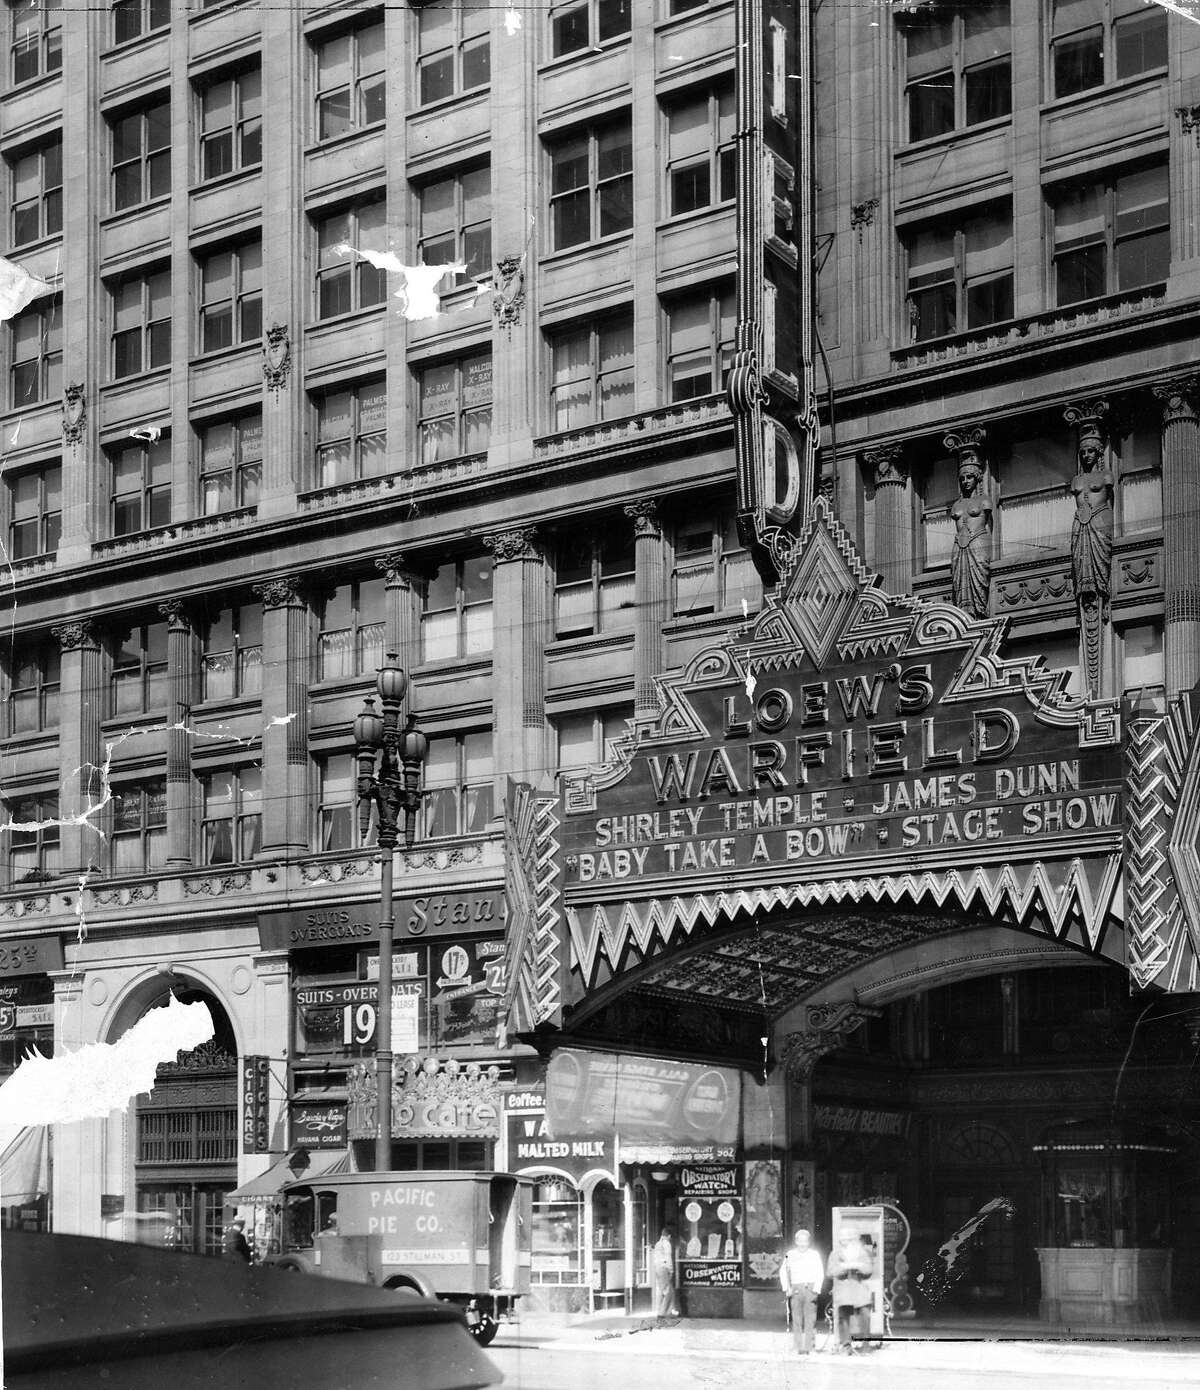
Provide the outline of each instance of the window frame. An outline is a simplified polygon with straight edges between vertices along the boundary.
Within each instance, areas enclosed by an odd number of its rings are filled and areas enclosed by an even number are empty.
[[[44,882],[57,876],[60,866],[57,856],[61,851],[60,799],[58,791],[25,791],[3,798],[8,817],[2,831],[4,838],[4,877],[10,889],[23,883]],[[36,864],[17,877],[13,867],[13,851],[19,846],[14,843],[17,836],[23,837],[22,849],[29,843],[27,837],[32,837]],[[36,824],[38,828],[32,831],[18,831],[8,828],[17,824]]]
[[[205,703],[260,698],[263,684],[263,606],[260,601],[227,604],[209,615],[201,630],[200,673],[200,702]],[[210,690],[210,672],[220,674],[220,667],[214,663],[223,658],[227,659],[229,674],[229,691],[215,691]],[[213,629],[220,623],[225,613],[229,613],[230,646],[214,646]],[[258,641],[243,641],[242,630],[247,626],[244,614],[257,608]]]
[[[555,562],[553,589],[553,641],[562,641],[632,632],[636,621],[636,548],[633,533],[611,527],[597,534],[566,533],[559,536],[554,558]],[[586,627],[563,624],[561,596],[566,592],[590,593],[590,625]],[[583,578],[561,580],[564,548],[573,544],[580,550],[590,547],[589,574]],[[620,547],[616,559],[628,558],[628,568],[605,570],[607,546]],[[628,601],[611,606],[604,602],[605,593],[619,593],[623,590],[628,594]],[[613,615],[628,613],[628,622],[615,620]]]
[[[907,316],[910,343],[924,343],[960,334],[982,331],[1008,321],[1013,317],[1015,285],[1015,236],[1010,205],[1004,205],[1003,216],[984,209],[965,219],[960,215],[907,225],[901,229],[904,277],[903,303]],[[913,286],[912,243],[917,235],[948,232],[952,236],[951,272],[935,283]],[[1009,263],[999,270],[983,270],[968,278],[968,234],[972,227],[986,224],[1008,229]],[[934,332],[926,335],[920,333],[920,311],[914,294],[942,288],[950,283],[954,288],[954,326],[946,332]],[[985,285],[999,286],[1007,277],[1009,314],[970,323],[971,291]]]
[[[61,691],[61,650],[57,642],[50,638],[38,643],[25,643],[13,649],[6,665],[7,692],[5,724],[8,737],[35,736],[59,729],[61,720],[59,702]],[[27,727],[20,727],[19,713],[23,695],[32,696],[31,703],[35,710],[35,720]],[[32,678],[28,684],[17,685],[17,678],[23,666],[29,666]]]
[[[170,27],[170,0],[114,0],[112,7],[112,47],[119,47],[133,42],[157,30]],[[136,12],[139,19],[137,30],[122,37],[118,36],[119,19],[121,15],[129,15]]]
[[[597,767],[611,761],[612,746],[618,739],[627,735],[629,722],[634,718],[634,708],[631,702],[603,706],[588,710],[573,710],[556,713],[553,717],[555,741],[555,774],[573,776],[589,768]],[[562,739],[563,727],[570,722],[581,724],[591,720],[592,752],[595,756],[589,761],[564,765],[562,761]]]
[[[344,256],[333,253],[333,246],[344,243],[355,248],[365,245],[360,224],[366,209],[380,209],[381,224],[378,230],[380,245],[368,249],[384,251],[387,235],[387,200],[382,194],[333,209],[324,209],[311,217],[315,249],[314,295],[313,310],[316,321],[325,322],[347,315],[385,307],[388,294],[386,272],[372,265],[361,255]],[[326,307],[327,286],[343,279],[349,284],[347,307]],[[323,260],[323,229],[341,217],[346,219],[344,236],[330,242],[328,263]]]
[[[238,243],[211,248],[205,253],[197,252],[195,256],[197,287],[197,356],[222,352],[260,342],[263,336],[263,259],[262,240],[253,238]],[[213,300],[207,300],[206,271],[218,258],[227,258],[229,263],[228,296]],[[229,341],[210,344],[206,341],[209,325],[219,323],[224,315],[229,322]],[[249,266],[252,284],[246,287],[247,269],[245,262],[250,252],[257,253],[258,264]]]
[[[425,47],[424,26],[429,16],[436,13],[438,7],[428,6],[416,7],[415,24],[417,33],[412,48],[416,55],[416,107],[421,108],[487,89],[491,84],[491,32],[490,11],[486,5],[477,0],[472,4],[454,5],[448,12],[452,30],[449,41]],[[450,61],[450,88],[426,96],[424,75],[440,63],[445,63],[448,54]],[[475,53],[486,54],[487,77],[466,86],[466,73]],[[466,33],[465,16],[480,11],[484,18],[483,25]]]
[[[334,853],[373,847],[378,843],[378,812],[374,803],[370,803],[370,815],[365,836],[361,833],[356,786],[357,780],[356,756],[352,750],[331,750],[313,755],[315,785],[313,800],[314,815],[312,853]],[[333,799],[327,794],[330,765],[336,761],[343,764],[349,776],[344,779],[349,791],[348,799]],[[348,844],[326,843],[336,837],[337,820],[348,811]]]
[[[719,81],[672,94],[661,106],[663,127],[663,214],[664,218],[686,217],[734,203],[736,196],[736,105],[733,87],[727,82]],[[707,103],[707,149],[704,154],[686,154],[673,159],[671,151],[671,119],[674,112],[688,106],[698,106],[702,99]],[[684,208],[675,207],[675,179],[677,174],[701,168],[705,170],[708,186],[708,198]],[[728,139],[721,141],[722,101],[728,101]]]
[[[483,555],[463,556],[447,560],[437,570],[452,568],[454,572],[454,605],[435,608],[430,607],[430,593],[438,573],[433,574],[423,588],[421,611],[421,663],[472,659],[494,651],[494,563],[486,551]],[[453,651],[430,656],[427,644],[428,632],[427,621],[453,613]],[[469,600],[465,575],[467,567],[486,564],[488,569],[487,597]],[[485,645],[474,645],[472,614],[479,615],[487,609],[487,639]]]
[[[312,410],[314,487],[318,489],[343,486],[369,478],[386,476],[388,472],[388,434],[386,378],[372,378],[367,380],[352,382],[328,390],[312,393],[310,399]],[[321,436],[321,411],[326,402],[340,395],[348,395],[350,427],[347,435],[323,440]],[[368,393],[378,393],[382,403],[383,427],[379,430],[363,430],[362,425],[362,397]],[[324,459],[343,447],[347,448],[350,467],[348,476],[328,481],[323,477]],[[381,440],[381,467],[377,472],[363,471],[363,460],[370,456],[364,452],[364,442],[377,439]]]
[[[387,72],[385,11],[381,11],[348,28],[340,27],[333,31],[323,30],[311,35],[309,41],[312,78],[312,129],[314,142],[321,143],[338,139],[381,124],[386,120],[386,98]],[[349,47],[347,80],[327,87],[321,86],[321,51],[328,46],[346,41]],[[323,104],[342,91],[346,92],[348,112],[345,127],[325,134],[323,122]],[[363,71],[361,61],[361,35],[376,28],[380,31],[380,68]],[[367,109],[363,89],[373,78],[378,83],[382,96],[384,108],[380,115],[368,119],[361,113]]]
[[[62,71],[62,0],[42,0],[34,6],[9,0],[8,19],[10,50],[9,70],[13,87],[17,87],[53,76]],[[32,8],[39,12],[41,20],[34,43],[25,45],[25,51],[36,49],[37,57],[34,69],[21,74],[18,65],[19,40],[17,22],[18,18],[28,16]]]
[[[202,184],[261,167],[263,113],[261,65],[237,69],[195,84],[195,122],[197,149],[197,181]],[[209,95],[222,85],[230,88],[228,123],[207,130],[205,103]],[[229,164],[227,168],[208,170],[208,150],[220,148],[220,142],[227,139]],[[257,78],[258,92],[256,97],[248,98],[242,87],[247,78]],[[257,112],[246,113],[247,103],[257,102]],[[253,156],[256,143],[257,157],[247,158],[247,149]]]
[[[113,213],[129,212],[150,202],[170,197],[171,191],[171,104],[169,95],[161,95],[134,107],[109,112],[106,116],[109,132],[111,180],[110,185],[110,206]],[[140,128],[138,153],[135,157],[117,158],[118,127],[121,122],[136,121]],[[121,172],[135,170],[137,174],[137,195],[130,201],[121,201]],[[153,116],[163,111],[166,144],[151,147]],[[165,188],[155,186],[165,180]]]
[[[114,784],[111,789],[112,805],[108,852],[110,874],[114,876],[136,876],[159,872],[166,865],[167,831],[166,780],[164,776]],[[139,850],[135,856],[141,868],[134,868],[118,863],[118,844],[136,842]],[[125,799],[135,797],[137,801],[136,824],[119,828],[118,821]]]
[[[966,6],[962,0],[951,0],[944,7],[953,26],[949,47],[949,63],[913,78],[909,75],[909,36],[919,28],[922,17],[919,11],[906,17],[902,32],[901,89],[904,141],[910,144],[945,138],[955,133],[971,130],[992,120],[1011,119],[1013,84],[1012,58],[1013,50],[1013,30],[1011,4],[1009,10],[1007,51],[976,62],[967,62]],[[948,128],[915,134],[913,94],[922,87],[931,85],[930,79],[943,79],[948,73],[952,84],[952,121]],[[969,75],[1006,64],[1008,69],[1006,109],[971,120],[969,116]]]
[[[544,142],[548,198],[549,250],[551,254],[569,251],[614,237],[631,235],[634,222],[633,193],[633,143],[631,110],[627,108],[585,125],[547,137]],[[568,241],[562,239],[558,212],[570,200],[586,196],[588,209],[587,235]],[[564,157],[564,152],[583,141],[588,169],[586,181],[556,190],[556,159],[561,167],[568,168],[572,161]],[[622,183],[626,186],[627,224],[604,231],[605,201]],[[602,139],[614,132],[627,135],[625,143],[612,147],[625,153],[628,161],[614,172],[601,175],[602,159],[606,156],[601,146]]]
[[[749,599],[743,586],[736,585],[730,578],[740,567],[753,581],[758,578],[749,551],[737,533],[735,520],[731,512],[709,510],[678,519],[672,528],[671,613],[676,619],[738,611],[740,600]],[[679,575],[689,571],[699,574],[705,570],[711,577],[708,587],[712,596],[712,604],[680,603]],[[704,529],[709,533],[708,560],[701,560],[701,551],[697,549],[684,558],[680,541],[684,534],[700,535]],[[747,603],[748,611],[758,611],[762,601],[760,584],[752,607]]]
[[[490,345],[480,350],[465,352],[451,358],[414,364],[417,400],[417,450],[419,466],[429,466],[452,459],[486,453],[490,443],[493,405],[492,374],[495,365]],[[448,369],[454,370],[451,410],[425,415],[425,387],[427,374]],[[488,399],[466,403],[464,391],[467,375],[467,364],[485,360],[488,364]],[[452,423],[453,441],[451,454],[441,454],[437,449],[437,436],[430,432],[431,428],[448,421]],[[468,448],[471,430],[481,428],[487,436],[481,447]],[[433,443],[432,457],[427,457],[427,443],[430,439]],[[474,423],[482,421],[486,415],[486,425]]]
[[[315,682],[354,680],[373,675],[383,663],[386,647],[387,607],[386,580],[381,576],[369,576],[343,580],[325,595],[318,610],[315,672]],[[345,648],[350,654],[349,669],[330,673],[326,672],[326,653],[335,649],[326,639],[343,636],[349,637]],[[327,627],[331,605],[341,589],[349,589],[349,627]],[[378,615],[365,622],[364,618],[370,611],[370,603],[364,600],[363,587],[372,586],[378,595]],[[363,635],[377,630],[377,636],[366,639]],[[371,657],[378,657],[376,665],[368,664]]]
[[[62,522],[62,460],[55,460],[14,471],[6,476],[7,492],[8,554],[13,563],[55,553],[61,538]],[[35,480],[37,495],[35,511],[30,518],[18,515],[17,489],[29,479]],[[18,528],[29,524],[32,519],[36,528],[37,548],[26,552],[18,542]],[[47,485],[51,474],[57,475],[57,508],[47,506],[48,494]]]
[[[551,61],[563,60],[629,39],[632,32],[632,0],[564,0],[559,4],[551,6],[548,13],[548,43]],[[581,13],[584,18],[583,26],[574,32],[583,35],[569,47],[560,47],[558,24],[565,18],[573,17]],[[604,13],[606,6],[616,8],[618,26],[605,33]]]
[[[252,863],[261,849],[263,810],[263,771],[261,766],[241,764],[218,770],[198,770],[197,778],[200,783],[200,861],[206,867]],[[229,798],[232,808],[230,815],[210,815],[210,805],[214,803],[213,786],[217,778],[228,778],[233,796]],[[214,858],[217,843],[215,829],[226,823],[231,823],[230,857]],[[244,789],[256,779],[258,784],[256,797]],[[246,838],[248,830],[250,835],[249,846]],[[246,806],[257,806],[252,811]]]
[[[1055,308],[1067,308],[1111,295],[1135,293],[1163,283],[1171,272],[1170,219],[1171,188],[1168,159],[1159,159],[1145,164],[1107,169],[1099,176],[1086,179],[1066,181],[1047,190],[1046,202],[1049,226],[1046,240],[1053,304]],[[1164,221],[1136,229],[1143,236],[1166,232],[1166,260],[1163,279],[1153,279],[1134,285],[1122,286],[1117,283],[1120,271],[1119,248],[1135,239],[1133,233],[1120,234],[1118,226],[1118,197],[1121,180],[1152,171],[1162,171],[1163,195],[1161,202],[1147,206],[1163,209]],[[1103,235],[1089,239],[1077,238],[1060,251],[1057,230],[1057,210],[1066,192],[1099,188],[1103,206]],[[1062,300],[1059,291],[1060,262],[1069,254],[1097,247],[1102,247],[1104,254],[1104,286],[1098,294]]]
[[[417,221],[418,234],[417,247],[418,262],[428,265],[461,263],[466,265],[466,270],[458,274],[451,289],[475,282],[490,282],[493,277],[492,242],[492,202],[490,181],[491,169],[490,162],[482,165],[445,171],[414,186],[418,204]],[[422,229],[425,216],[424,197],[432,189],[447,182],[453,187],[453,209],[451,230],[427,236]],[[479,174],[485,175],[488,181],[487,218],[467,223],[463,180]],[[471,237],[486,238],[486,255],[481,256],[478,250],[468,250]],[[441,245],[447,241],[451,243],[447,248]]]
[[[196,424],[200,511],[205,516],[221,515],[227,512],[257,505],[260,493],[263,463],[263,431],[262,414],[260,410],[244,412],[227,418],[207,420]],[[205,462],[206,437],[209,431],[224,428],[232,431],[232,448],[228,465],[213,466]],[[209,507],[209,480],[229,476],[228,494],[230,505]],[[256,454],[247,454],[242,444],[247,423],[255,418],[258,422],[258,445]],[[219,505],[223,490],[218,486],[216,494]]]
[[[663,298],[664,386],[663,395],[668,404],[677,404],[723,392],[727,374],[732,364],[736,330],[736,290],[731,284],[723,287],[700,288]],[[675,395],[674,362],[681,357],[694,356],[696,350],[677,351],[673,348],[672,315],[684,307],[707,303],[708,313],[708,359],[710,386],[708,390],[680,396]],[[722,336],[722,323],[728,323],[729,337]],[[722,314],[726,305],[729,310],[728,316]]]
[[[111,718],[163,712],[169,704],[168,683],[168,623],[164,620],[135,623],[124,638],[119,638],[114,646],[109,681]],[[119,693],[123,686],[123,676],[129,687],[136,688],[136,698],[132,704],[124,704]],[[138,660],[120,663],[125,648],[133,649],[136,644]],[[160,654],[156,654],[153,634],[161,634]]]
[[[8,321],[9,371],[9,404],[11,410],[16,411],[61,399],[63,392],[63,323],[61,295],[52,295],[36,300]],[[39,324],[36,340],[38,350],[34,356],[17,357],[19,326],[35,322]],[[32,386],[36,393],[26,400],[19,400],[18,374],[33,365]]]
[[[171,440],[168,432],[153,440],[126,441],[106,450],[109,467],[109,533],[112,538],[141,534],[170,524],[172,499]],[[117,463],[135,455],[140,458],[140,481],[137,489],[117,490]],[[118,509],[122,499],[138,496],[138,526],[118,530]],[[165,463],[166,483],[155,480],[155,465]],[[165,515],[156,515],[156,508],[162,508],[165,499]]]
[[[63,233],[62,133],[11,155],[7,159],[11,211],[9,223],[10,244],[13,248],[27,246]],[[33,198],[18,199],[18,165],[35,158],[38,164],[37,193]],[[23,235],[18,228],[18,222],[23,210],[27,210],[36,209],[37,230],[31,235]],[[57,150],[58,181],[48,183],[46,173],[48,154]]]
[[[1046,69],[1046,100],[1051,101],[1066,100],[1096,92],[1117,82],[1133,81],[1166,71],[1168,59],[1167,17],[1163,7],[1143,8],[1132,0],[1097,0],[1103,13],[1098,17],[1056,33],[1057,7],[1054,0],[1047,0],[1045,24],[1047,54]],[[1130,21],[1153,20],[1162,25],[1163,62],[1124,73],[1119,72],[1120,50],[1119,29]],[[1085,36],[1099,30],[1099,80],[1059,91],[1058,53],[1073,43],[1078,45]]]
[[[485,833],[487,824],[495,817],[495,733],[491,727],[438,732],[429,734],[430,751],[425,760],[423,776],[420,837],[423,841],[456,838]],[[430,782],[430,772],[434,762],[435,744],[454,743],[454,776],[452,780]],[[489,746],[488,761],[491,770],[477,777],[472,776],[468,767],[468,740],[486,738]],[[454,829],[446,831],[435,828],[443,805],[454,805]],[[452,801],[438,801],[438,793],[452,793]],[[478,796],[478,803],[472,803],[472,795]]]
[[[125,380],[169,367],[171,363],[171,324],[172,274],[169,266],[150,269],[143,269],[107,282],[111,320],[110,349],[110,367],[113,381]],[[118,299],[129,290],[135,290],[139,299],[139,322],[136,327],[118,328],[121,306]],[[119,370],[121,351],[125,341],[138,343],[137,365],[123,371]],[[166,314],[160,319],[151,318],[156,288],[161,289],[165,283]]]

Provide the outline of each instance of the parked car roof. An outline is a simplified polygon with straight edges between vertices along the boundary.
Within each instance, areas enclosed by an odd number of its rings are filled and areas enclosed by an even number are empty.
[[[67,1235],[5,1232],[2,1239],[5,1384],[8,1390],[70,1390],[95,1383],[99,1371],[112,1390],[198,1390],[221,1384],[252,1384],[259,1390],[308,1384],[330,1387],[412,1387],[421,1390],[466,1390],[500,1383],[500,1373],[469,1335],[460,1312],[448,1304],[366,1286],[134,1244]]]

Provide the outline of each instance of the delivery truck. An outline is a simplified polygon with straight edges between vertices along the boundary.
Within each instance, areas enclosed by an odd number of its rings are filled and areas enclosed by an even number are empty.
[[[513,1317],[517,1299],[530,1290],[532,1181],[510,1174],[470,1171],[393,1171],[342,1174],[286,1184],[282,1191],[277,1250],[267,1253],[265,1261],[283,1269],[362,1283],[451,1302],[463,1309],[469,1329],[482,1346],[494,1340],[500,1319]]]

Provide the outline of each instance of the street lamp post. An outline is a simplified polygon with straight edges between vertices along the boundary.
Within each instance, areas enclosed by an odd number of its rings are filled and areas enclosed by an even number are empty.
[[[402,818],[405,847],[411,849],[416,837],[416,816],[421,800],[419,782],[421,766],[428,752],[428,739],[416,726],[411,712],[405,726],[400,728],[400,711],[409,680],[397,662],[397,652],[388,652],[378,673],[377,686],[383,714],[376,712],[373,697],[368,696],[354,724],[357,764],[357,792],[360,832],[365,839],[373,806],[378,813],[378,842],[381,864],[381,909],[376,1044],[377,1117],[376,1170],[381,1171],[391,1168],[392,1090],[393,1069],[391,1000],[394,925],[393,860]]]

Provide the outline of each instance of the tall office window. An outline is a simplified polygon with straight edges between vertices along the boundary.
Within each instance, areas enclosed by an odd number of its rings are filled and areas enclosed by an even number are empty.
[[[1169,194],[1166,162],[1092,182],[1074,184],[1052,195],[1054,279],[1057,305],[1062,306],[1105,294],[1135,289],[1167,280],[1170,263]]]
[[[492,412],[492,354],[488,351],[425,367],[419,373],[419,422],[421,463],[428,464],[447,458],[486,451],[489,442]]]
[[[548,142],[551,187],[550,208],[553,250],[560,250],[631,229],[633,217],[632,188],[632,134],[629,114]]]
[[[599,535],[579,528],[561,537],[556,550],[555,581],[555,637],[562,638],[631,630],[635,619],[635,545],[631,528],[610,522]]]
[[[378,476],[387,470],[387,400],[385,382],[376,381],[341,390],[328,392],[316,399],[316,474],[318,487],[334,486],[361,478]]]
[[[732,358],[735,328],[735,298],[733,287],[721,291],[693,293],[671,300],[667,305],[667,361],[668,395],[671,402],[683,401],[721,390]]]
[[[200,489],[204,515],[210,515],[255,505],[258,501],[262,470],[262,414],[257,411],[203,426],[199,431],[200,453]]]
[[[166,621],[138,623],[122,634],[113,651],[111,683],[111,712],[115,715],[146,714],[165,710],[168,702],[167,671],[168,632]]]
[[[3,832],[8,886],[14,886],[24,882],[34,882],[55,876],[59,868],[60,825],[59,796],[57,790],[5,798],[6,825],[21,826]]]
[[[491,729],[448,737],[431,737],[423,771],[422,838],[435,838],[482,832],[492,816],[494,764]]]
[[[431,661],[473,656],[491,652],[493,644],[493,567],[490,555],[478,555],[444,563],[431,576],[426,587],[421,618],[422,661]]]
[[[749,554],[742,542],[731,514],[699,513],[677,523],[674,533],[673,610],[679,616],[743,609],[755,612],[761,606],[762,585]]]
[[[169,524],[171,517],[171,444],[169,435],[156,440],[131,443],[111,451],[111,520],[113,537],[127,535]]]
[[[62,231],[62,138],[57,137],[9,159],[11,215],[11,241],[17,246],[57,234]]]
[[[166,779],[159,778],[144,782],[120,784],[112,788],[112,831],[110,843],[110,870],[115,874],[135,874],[148,873],[163,867],[166,862]]]
[[[201,287],[199,321],[200,352],[208,352],[258,340],[262,335],[262,299],[263,277],[261,240],[254,240],[207,254],[199,262]]]
[[[62,362],[63,340],[61,300],[56,297],[36,303],[11,319],[9,327],[10,355],[10,408],[17,409],[40,402],[58,400],[62,393]]]
[[[1008,0],[978,3],[921,6],[905,18],[904,30],[907,131],[910,142],[926,139],[1012,113],[1011,17]]]
[[[560,330],[550,335],[551,365],[551,409],[553,430],[566,430],[629,414],[633,407],[634,385],[634,350],[632,313],[622,312],[593,322],[586,326]]]
[[[567,0],[567,3],[555,5],[550,11],[551,45],[553,57],[558,57],[600,46],[612,39],[627,35],[631,29],[631,0]]]
[[[384,578],[376,577],[338,584],[325,598],[320,613],[318,678],[322,680],[343,679],[374,674],[383,664],[384,653],[386,592]]]
[[[8,658],[9,683],[6,727],[9,735],[32,734],[56,729],[59,725],[59,709],[61,650],[57,639],[18,643]]]
[[[169,101],[163,100],[111,118],[113,210],[119,211],[170,194],[171,125]]]
[[[243,766],[235,770],[221,771],[199,778],[202,796],[202,854],[204,865],[214,865],[250,862],[261,846],[262,792],[262,767]]]
[[[220,609],[212,613],[202,631],[202,663],[203,677],[202,698],[206,701],[257,696],[262,690],[263,609],[261,603],[247,603]]]
[[[912,341],[921,341],[997,323],[1013,316],[1013,252],[1011,214],[1007,207],[985,214],[929,224],[910,230],[906,236],[907,268],[907,303]]]
[[[262,114],[261,69],[255,68],[208,82],[200,92],[200,178],[207,180],[260,165],[262,160]]]
[[[170,269],[135,274],[112,285],[110,289],[113,311],[112,345],[114,378],[119,379],[168,365],[171,359],[171,278]]]
[[[317,221],[318,266],[316,279],[318,317],[324,319],[384,303],[387,294],[386,273],[361,256],[338,248],[346,247],[381,252],[386,250],[386,203],[381,199],[374,199],[323,217]]]
[[[737,120],[732,87],[718,86],[673,99],[666,109],[667,130],[666,173],[669,216],[689,212],[733,199],[736,194],[736,160],[733,142]]]
[[[491,168],[485,165],[424,183],[417,190],[419,205],[418,259],[426,265],[464,263],[467,269],[459,278],[459,282],[487,277],[492,273],[491,222]]]
[[[456,5],[424,5],[417,13],[419,98],[422,105],[431,103],[487,85],[490,81],[490,34],[491,14],[485,0],[464,0]]]
[[[112,7],[113,31],[113,42],[117,45],[128,42],[154,30],[168,26],[170,22],[170,0],[114,0]]]
[[[1115,81],[1166,68],[1167,62],[1167,12],[1158,4],[1146,5],[1143,0],[1051,0],[1051,54],[1052,96],[1064,97]]]
[[[384,24],[381,18],[376,22],[315,42],[317,139],[326,140],[381,121],[385,118],[385,63]]]
[[[9,508],[9,558],[15,562],[56,551],[61,534],[62,520],[62,465],[56,462],[8,474],[6,480]]]
[[[57,72],[62,68],[62,0],[36,0],[32,4],[27,0],[7,0],[10,31],[10,66],[12,83],[18,84]]]

